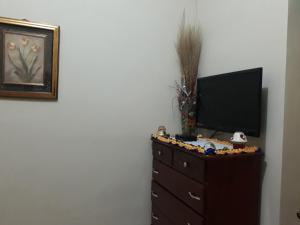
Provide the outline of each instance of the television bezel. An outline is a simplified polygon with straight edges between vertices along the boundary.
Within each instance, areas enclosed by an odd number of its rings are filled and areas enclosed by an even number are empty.
[[[196,116],[197,123],[197,127],[200,128],[208,129],[216,131],[228,132],[231,133],[237,131],[241,131],[245,133],[246,135],[256,137],[260,137],[261,129],[261,117],[262,111],[261,113],[262,105],[262,82],[263,70],[262,66],[257,68],[249,69],[245,70],[237,71],[226,73],[215,75],[203,77],[198,78],[197,81],[197,117]],[[199,96],[199,86],[198,86],[202,79],[203,80],[212,80],[216,78],[216,77],[220,78],[220,76],[222,77],[235,76],[244,74],[247,73],[257,73],[259,76],[259,85],[260,87],[258,93],[257,92],[259,101],[258,104],[258,109],[259,113],[256,126],[258,128],[254,131],[250,131],[246,129],[239,129],[235,130],[235,128],[217,127],[206,125],[200,125],[198,120],[199,118],[198,113],[199,115],[199,106],[198,102]]]

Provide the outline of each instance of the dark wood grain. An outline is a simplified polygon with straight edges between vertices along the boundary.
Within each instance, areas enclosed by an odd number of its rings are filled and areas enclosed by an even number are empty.
[[[152,201],[154,206],[158,207],[174,225],[185,225],[189,224],[194,225],[203,225],[204,223],[204,219],[199,215],[189,208],[182,203],[167,191],[155,182],[152,182],[152,192],[159,197],[155,197],[152,194]]]
[[[153,167],[154,171],[153,176],[153,191],[159,193],[159,198],[152,197],[152,204],[162,211],[171,222],[175,225],[203,225],[205,220],[205,225],[259,225],[260,215],[261,183],[263,156],[262,152],[248,154],[226,155],[218,155],[206,156],[202,154],[191,152],[177,146],[153,140],[153,154],[154,158]],[[201,204],[189,201],[186,194],[189,191],[205,200]],[[164,158],[160,158],[156,156],[157,151],[162,149],[168,156]],[[187,162],[187,166],[183,166],[183,162]]]
[[[174,150],[174,165],[173,163],[174,168],[189,177],[196,180],[196,181],[203,182],[205,181],[205,165],[206,161],[185,152],[180,151],[176,150],[175,152]]]
[[[152,225],[172,225],[171,221],[156,207],[153,205],[152,209],[152,213],[151,217]]]
[[[207,167],[207,175],[208,181],[207,190],[207,200],[206,204],[207,212],[207,225],[231,224],[232,225],[258,225],[260,212],[261,173],[262,157],[259,155],[253,156],[246,158],[241,158],[237,160],[233,158],[222,160],[209,161]]]
[[[204,191],[204,185],[201,184],[194,181],[179,173],[173,169],[163,164],[156,160],[153,160],[153,179],[182,201],[200,214],[203,214],[204,210],[204,204],[205,200]]]
[[[167,146],[159,144],[155,142],[153,142],[152,145],[153,152],[153,157],[158,160],[170,166],[173,164],[173,150]]]

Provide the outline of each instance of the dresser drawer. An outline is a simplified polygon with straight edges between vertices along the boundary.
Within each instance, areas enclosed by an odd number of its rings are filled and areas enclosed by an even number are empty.
[[[172,165],[173,157],[173,152],[171,148],[169,148],[166,146],[165,145],[153,142],[152,147],[153,153],[153,157],[158,160],[165,163],[166,164],[171,166]]]
[[[153,179],[158,183],[184,202],[200,214],[204,214],[204,186],[188,178],[156,160],[153,160]]]
[[[155,225],[172,225],[169,219],[167,218],[166,217],[157,207],[153,205],[152,208],[152,215],[151,219],[152,223],[150,224]]]
[[[152,203],[155,207],[156,205],[166,217],[170,219],[171,222],[175,225],[204,225],[204,219],[199,215],[189,208],[182,203],[171,194],[169,193],[155,182],[152,182]]]
[[[174,168],[189,177],[201,182],[205,182],[205,161],[200,158],[197,157],[187,153],[179,151],[175,151],[174,154]]]

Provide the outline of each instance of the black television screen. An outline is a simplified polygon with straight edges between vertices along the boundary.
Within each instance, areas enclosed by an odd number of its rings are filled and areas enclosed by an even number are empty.
[[[197,79],[197,127],[211,129],[218,131],[232,132],[241,131],[250,136],[260,136],[261,101],[262,81],[262,68],[253,69],[200,78]]]

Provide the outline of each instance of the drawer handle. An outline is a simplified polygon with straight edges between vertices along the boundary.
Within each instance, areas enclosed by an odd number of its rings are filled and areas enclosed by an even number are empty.
[[[190,192],[188,192],[189,196],[193,199],[200,201],[201,199],[201,198],[195,195],[194,195]]]
[[[297,218],[300,219],[300,209],[297,213]]]
[[[159,197],[158,194],[157,194],[154,192],[151,193],[151,194],[154,198],[158,198]]]
[[[188,167],[188,162],[183,162],[183,167],[186,168]]]
[[[158,175],[159,173],[159,171],[155,170],[152,171],[153,173]]]
[[[156,216],[152,214],[152,218],[157,221],[159,220],[159,217]]]
[[[162,151],[158,150],[158,155],[161,156],[162,155]]]

